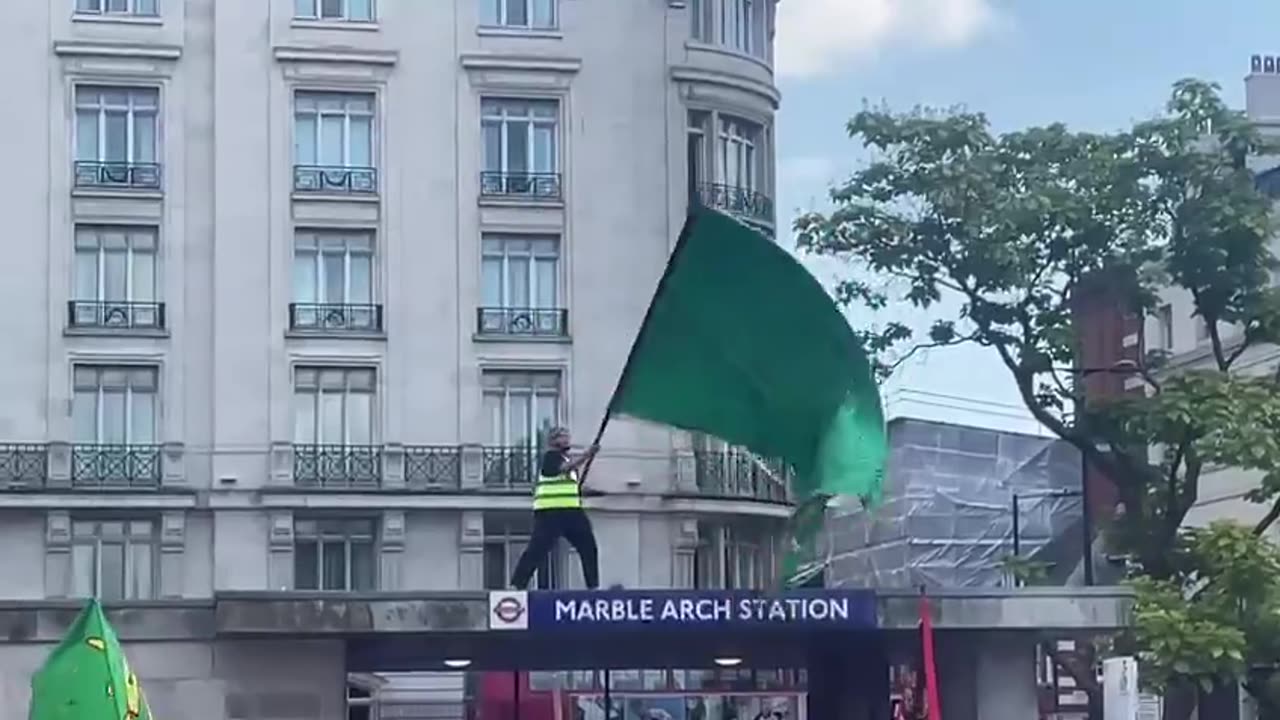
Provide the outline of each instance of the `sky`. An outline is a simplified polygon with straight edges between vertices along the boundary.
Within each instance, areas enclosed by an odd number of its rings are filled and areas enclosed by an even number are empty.
[[[1061,121],[1081,130],[1110,131],[1159,113],[1173,82],[1188,76],[1217,82],[1230,105],[1244,107],[1244,77],[1252,54],[1280,54],[1280,3],[1270,0],[780,0],[776,42],[777,81],[783,96],[777,129],[777,206],[780,242],[791,243],[786,230],[799,211],[825,208],[828,187],[858,166],[861,148],[844,133],[845,122],[868,101],[906,111],[915,106],[949,107],[959,105],[986,113],[997,131]],[[934,349],[915,355],[884,388],[887,396],[906,393],[928,396],[953,409],[980,403],[999,413],[1023,412],[1007,373],[990,351],[974,347]],[[829,263],[809,263],[819,278],[829,283],[841,270]],[[919,329],[927,328],[930,317],[912,313],[902,318]],[[973,416],[943,409],[941,419],[973,422]],[[853,323],[866,322],[869,315],[853,312]]]

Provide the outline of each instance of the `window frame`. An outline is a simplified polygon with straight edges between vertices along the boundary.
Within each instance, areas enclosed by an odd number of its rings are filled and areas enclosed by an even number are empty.
[[[480,0],[479,27],[487,29],[497,29],[538,32],[558,30],[560,17],[559,0],[522,0],[526,19],[524,24],[509,23],[509,0]],[[536,16],[535,7],[540,2],[545,2],[551,19],[547,24],[535,24],[534,20]]]
[[[767,63],[773,63],[773,42],[775,18],[773,0],[690,0],[690,38],[694,41],[723,48],[731,52]]]
[[[751,192],[760,192],[766,180],[761,159],[765,144],[765,127],[749,119],[729,114],[721,113],[715,117],[715,164],[719,182],[728,187]],[[730,150],[735,156],[736,177],[730,178]],[[746,186],[740,182],[744,175],[742,169],[745,164],[747,171],[745,175],[750,184]]]
[[[306,363],[299,363],[292,368],[292,404],[293,408],[294,444],[305,447],[367,447],[379,445],[380,427],[379,368],[371,365],[329,365]],[[369,396],[369,425],[367,429],[368,442],[352,443],[350,397],[353,392]],[[331,394],[338,394],[341,398],[342,437],[340,441],[331,441],[323,437],[324,413],[324,397]],[[302,412],[304,395],[309,396],[311,429],[311,441],[300,439],[299,431],[303,418]],[[341,372],[343,376],[343,390],[339,393],[325,392],[323,378],[325,373]],[[369,373],[369,390],[352,390],[352,378],[357,373]],[[315,373],[314,389],[308,390],[299,387],[301,374],[309,372]]]
[[[118,10],[111,10],[109,6],[112,0],[73,0],[73,15],[83,17],[124,18],[160,18],[162,0],[124,0],[127,9],[122,11]],[[137,9],[139,4],[145,1],[154,6],[154,12],[141,12]],[[97,9],[83,6],[90,3],[98,5]]]
[[[159,227],[143,225],[85,224],[76,224],[73,230],[73,260],[72,301],[109,304],[118,303],[161,303],[161,261],[159,237]],[[119,251],[105,246],[104,234],[119,233],[125,235],[125,289],[122,298],[107,297],[108,256]],[[80,260],[91,253],[95,264],[94,297],[81,297],[80,286]],[[137,260],[138,256],[150,256],[151,266],[151,297],[140,297],[137,291],[135,279],[138,273]],[[150,248],[139,248],[135,237],[149,237]],[[93,248],[80,240],[87,235],[92,235],[96,244]]]
[[[87,163],[135,165],[161,165],[163,101],[161,86],[151,84],[118,84],[87,81],[77,82],[72,85],[72,159],[79,163]],[[118,111],[123,109],[126,119],[125,135],[126,141],[125,159],[116,160],[106,157],[107,143],[107,118],[111,110]],[[95,158],[81,157],[81,129],[80,116],[82,110],[96,110],[95,129]],[[140,158],[137,153],[136,132],[138,116],[150,112],[153,119],[153,134],[149,160]],[[111,92],[123,92],[129,97],[125,106],[114,106],[105,101],[105,95]],[[138,94],[149,94],[155,99],[152,106],[141,105],[135,101]],[[81,102],[81,92],[97,94],[96,102],[92,103]]]
[[[351,0],[336,0],[341,4],[342,12],[337,16],[324,16],[324,0],[294,0],[293,19],[309,22],[331,23],[338,24],[346,23],[355,24],[375,24],[378,20],[378,0],[367,0],[369,4],[369,18],[354,18],[350,17]],[[301,2],[309,2],[314,10],[309,14],[299,12],[299,6]]]
[[[555,234],[509,233],[483,233],[481,238],[480,281],[482,307],[506,310],[564,310],[564,276],[562,238]],[[511,263],[513,259],[525,259],[528,263],[528,276],[525,281],[529,302],[525,305],[515,305],[511,299],[512,277]],[[540,299],[543,289],[539,276],[540,261],[551,260],[554,276],[550,290],[551,306],[545,308]],[[487,270],[489,263],[495,260],[500,263],[498,295],[500,299],[496,304],[491,304]],[[527,252],[512,250],[510,245],[522,242],[530,243]],[[554,247],[554,252],[538,252],[539,243]],[[500,250],[491,249],[500,244]]]
[[[78,549],[88,547],[91,553],[92,576],[88,583],[91,588],[87,597],[94,597],[107,602],[156,599],[159,595],[160,573],[160,522],[154,518],[135,516],[112,516],[73,517],[71,523],[70,551],[71,555],[70,567],[72,596],[81,597],[79,587],[83,580],[79,572]],[[102,548],[104,544],[120,544],[123,550],[122,575],[121,579],[122,594],[119,598],[103,596],[103,573]],[[148,569],[143,575],[138,572],[136,548],[145,548],[148,552]],[[124,526],[118,540],[103,531],[103,525],[120,523]],[[137,540],[132,527],[138,523],[147,523],[148,531],[145,540]],[[146,578],[148,592],[141,594],[137,593],[138,580],[141,576]],[[78,529],[86,525],[93,525],[93,533],[81,534]]]
[[[160,366],[155,364],[142,364],[73,362],[72,367],[72,410],[73,444],[78,445],[142,447],[157,445],[162,423],[162,392]],[[123,372],[131,379],[134,373],[148,372],[152,380],[150,392],[138,392],[131,381],[126,382],[122,407],[125,420],[122,431],[124,442],[109,442],[104,439],[106,424],[105,399],[109,390],[103,383],[104,375],[112,372]],[[78,431],[77,400],[82,394],[93,392],[94,436],[92,441],[81,441]],[[134,403],[138,394],[151,396],[151,426],[147,442],[138,442],[135,424]],[[87,383],[81,384],[78,377],[81,371],[95,373],[95,385],[91,390]]]
[[[305,228],[300,226],[294,233],[292,263],[291,294],[294,302],[301,304],[359,306],[373,306],[379,303],[379,275],[376,231],[366,228],[352,229]],[[326,239],[342,241],[341,253],[343,272],[343,297],[339,300],[328,297],[328,285],[326,256],[340,254],[332,249],[324,247]],[[368,259],[368,298],[356,299],[352,295],[353,258],[363,257]],[[315,298],[303,298],[298,282],[301,260],[308,255]],[[312,241],[310,246],[304,246],[302,239],[309,236]],[[362,241],[366,247],[352,247]]]
[[[296,516],[293,521],[293,590],[326,593],[377,592],[380,587],[379,557],[381,550],[379,518],[367,515],[333,515],[320,514]],[[343,560],[344,588],[324,588],[326,578],[325,569],[326,548],[333,542],[341,542],[343,550]],[[298,570],[301,564],[300,546],[308,543],[315,544],[315,587],[302,587]],[[355,552],[354,546],[367,540],[368,550],[369,587],[356,587],[356,575],[353,571]],[[367,523],[368,533],[351,532],[351,528],[358,523]],[[331,527],[339,523],[344,527],[340,533],[324,529],[326,525]],[[302,526],[313,523],[316,528],[314,532],[303,531]]]
[[[490,447],[517,448],[532,447],[535,451],[541,447],[542,434],[551,427],[563,424],[568,402],[565,384],[565,371],[561,368],[532,368],[528,369],[486,368],[481,371],[481,405],[488,427],[486,431]],[[514,395],[526,395],[528,399],[528,409],[523,428],[528,437],[515,440],[511,437],[511,400]],[[545,423],[545,427],[534,427],[538,422],[538,399],[543,396],[553,396],[555,403],[555,416]],[[554,378],[554,392],[539,392],[538,378],[546,380]],[[500,418],[494,420],[489,399],[494,396],[499,396]],[[527,378],[530,382],[526,385],[513,385],[509,380],[520,377]],[[548,382],[542,388],[551,388],[552,384]],[[520,393],[527,387],[528,393]],[[507,382],[496,382],[497,378]]]
[[[350,90],[310,87],[294,87],[292,94],[292,110],[291,129],[293,142],[292,149],[294,166],[349,170],[379,170],[379,97],[376,90]],[[320,161],[323,145],[322,121],[325,116],[339,116],[343,119],[341,144],[342,160],[340,164],[331,164]],[[369,165],[353,165],[352,160],[352,143],[351,130],[353,117],[367,117],[369,124],[368,153]],[[314,162],[304,162],[299,152],[300,145],[299,118],[305,114],[314,118],[315,128],[314,144],[312,148]],[[327,98],[333,99],[342,98],[343,108],[341,112],[328,112],[320,109],[321,102]],[[308,98],[313,100],[316,107],[314,111],[303,111],[300,107],[300,101]],[[367,112],[351,109],[354,100],[366,101],[369,108]]]
[[[483,173],[495,173],[505,176],[524,175],[528,176],[557,175],[561,172],[563,147],[562,128],[563,101],[560,97],[532,96],[528,97],[496,94],[492,95],[487,94],[480,97],[481,167]],[[512,122],[527,122],[526,135],[528,167],[521,170],[512,169],[510,161],[510,126]],[[537,168],[535,147],[537,127],[551,126],[550,169]],[[499,157],[496,166],[491,166],[488,150],[488,144],[485,140],[486,127],[495,122],[499,130]],[[519,115],[508,112],[512,104],[527,104],[529,110],[526,114]],[[549,107],[555,110],[548,116],[538,116],[534,110],[538,106]],[[497,106],[498,112],[492,113],[487,106]]]

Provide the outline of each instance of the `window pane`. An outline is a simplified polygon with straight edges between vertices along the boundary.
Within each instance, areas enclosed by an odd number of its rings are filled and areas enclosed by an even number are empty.
[[[486,543],[483,548],[484,584],[484,590],[501,590],[506,588],[508,580],[506,556],[506,548],[504,543]]]
[[[143,393],[135,392],[132,394],[129,442],[136,444],[151,444],[155,442],[156,434],[156,396],[151,393]]]
[[[342,4],[343,0],[321,0],[321,15],[325,18],[342,18]]]
[[[345,167],[344,148],[344,131],[345,119],[338,115],[321,115],[319,154],[318,164],[327,166]]]
[[[372,0],[347,0],[348,4],[348,19],[355,21],[370,21],[373,19],[372,6]]]
[[[314,542],[301,541],[295,543],[294,554],[294,585],[297,590],[318,590],[318,545]]]
[[[78,391],[74,393],[72,410],[73,418],[73,442],[81,444],[92,444],[97,442],[97,393],[92,391]]]
[[[96,252],[91,250],[78,250],[75,255],[75,294],[73,299],[82,300],[98,300],[98,257]]]
[[[73,545],[71,554],[72,570],[72,596],[80,598],[93,597],[96,581],[95,545],[81,542]]]
[[[321,414],[320,435],[317,439],[319,443],[330,444],[342,444],[345,440],[345,434],[343,430],[343,394],[336,392],[323,392],[320,397],[320,410]]]
[[[315,4],[316,0],[295,0],[295,17],[315,17]]]
[[[101,0],[77,0],[76,5],[76,10],[82,12],[99,12],[101,6],[100,4]]]
[[[506,24],[509,26],[528,26],[528,17],[526,9],[526,2],[529,0],[506,0]]]
[[[149,113],[135,114],[134,121],[134,132],[133,155],[132,160],[138,162],[155,162],[156,156],[156,117]]]
[[[508,439],[513,446],[526,446],[532,442],[530,413],[531,415],[530,398],[526,393],[508,395]]]
[[[355,254],[350,257],[349,288],[347,301],[356,304],[369,304],[373,302],[373,267],[372,256],[367,254]]]
[[[128,0],[107,0],[107,11],[114,13],[122,13],[127,12],[128,6]]]
[[[482,261],[482,305],[489,307],[503,307],[502,278],[502,260],[498,257],[485,257]]]
[[[315,404],[317,397],[313,392],[297,392],[295,396],[295,426],[294,441],[299,444],[313,444],[317,442],[316,431],[316,421]]]
[[[350,393],[347,398],[347,423],[348,435],[346,441],[353,445],[368,445],[373,443],[373,397],[371,393]]]
[[[506,127],[507,152],[506,165],[502,168],[505,172],[514,173],[523,173],[529,171],[529,123],[525,121],[508,121]]]
[[[299,114],[295,118],[294,148],[295,162],[301,165],[317,165],[316,149],[317,145],[317,116],[312,114]]]
[[[558,307],[557,296],[557,262],[550,259],[542,258],[537,261],[535,278],[536,286],[533,295],[534,301],[533,306],[538,308],[551,309]]]
[[[557,166],[555,154],[555,128],[544,124],[534,126],[533,171],[541,173],[553,173]]]
[[[134,11],[136,15],[150,16],[154,16],[158,14],[158,0],[134,0]]]
[[[339,304],[345,302],[345,263],[343,254],[330,252],[322,255],[322,269],[324,282],[321,302]]]
[[[76,159],[86,161],[93,161],[100,159],[98,141],[98,114],[96,110],[78,110],[76,114]]]
[[[373,542],[353,542],[351,549],[351,589],[357,591],[371,591],[376,589],[376,556]]]
[[[559,412],[557,395],[539,394],[537,398],[536,419],[537,430],[539,435],[543,435],[558,422]]]
[[[128,147],[128,115],[123,112],[106,112],[104,136],[105,144],[102,160],[120,162],[129,160]]]
[[[495,26],[499,24],[499,10],[500,4],[506,0],[479,0],[480,4],[480,22],[482,25]]]
[[[508,292],[507,297],[510,308],[530,308],[531,304],[529,281],[530,275],[530,259],[527,255],[508,258],[507,283]]]
[[[131,597],[142,599],[151,598],[153,592],[152,583],[153,571],[151,546],[146,543],[134,543],[131,548],[131,562],[132,580]]]
[[[502,126],[498,121],[488,120],[482,123],[483,147],[483,167],[486,172],[498,172],[502,170],[502,157],[501,153],[502,139]]]
[[[106,301],[122,301],[127,299],[127,254],[124,250],[107,251],[103,255],[103,296]]]
[[[372,167],[372,117],[364,116],[360,117],[352,117],[350,121],[350,158],[349,165],[353,167]]]
[[[347,569],[346,552],[347,544],[342,541],[329,540],[322,543],[322,585],[321,590],[344,590],[348,589],[346,570]]]
[[[484,415],[488,420],[488,437],[490,444],[498,446],[505,445],[507,441],[504,432],[506,426],[503,401],[503,397],[500,393],[486,392],[483,397]]]
[[[316,270],[316,257],[313,253],[301,252],[294,257],[294,297],[296,302],[303,303],[314,303],[318,302]]]
[[[556,0],[533,0],[533,15],[532,26],[539,28],[550,28],[555,26],[554,8]]]
[[[126,393],[122,390],[104,390],[101,396],[102,408],[102,425],[99,431],[99,442],[106,444],[122,444],[126,442],[126,428],[128,419],[126,415]]]
[[[99,546],[100,572],[101,584],[98,589],[98,597],[106,601],[125,599],[125,552],[124,543],[103,543]]]

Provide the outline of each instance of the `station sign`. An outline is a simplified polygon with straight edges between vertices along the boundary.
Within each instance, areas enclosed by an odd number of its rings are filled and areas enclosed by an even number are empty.
[[[490,592],[490,629],[541,630],[573,628],[608,628],[699,627],[714,628],[737,627],[796,627],[840,629],[869,629],[877,626],[875,594],[868,590],[801,590],[772,593],[741,591],[659,590],[609,590],[601,591]]]

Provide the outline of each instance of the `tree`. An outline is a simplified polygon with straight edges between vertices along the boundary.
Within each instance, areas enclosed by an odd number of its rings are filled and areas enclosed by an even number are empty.
[[[1059,124],[997,135],[982,114],[959,110],[900,113],[868,108],[850,120],[847,131],[873,151],[873,160],[832,191],[833,211],[803,215],[795,223],[802,251],[847,260],[853,269],[836,290],[839,301],[876,311],[901,302],[936,312],[952,305],[956,310],[933,324],[926,341],[895,321],[863,333],[867,347],[882,353],[884,373],[919,348],[971,343],[991,348],[1007,368],[1029,412],[1114,482],[1122,509],[1111,522],[1107,539],[1130,559],[1142,593],[1135,640],[1159,682],[1175,690],[1242,676],[1249,662],[1274,662],[1273,637],[1259,638],[1240,621],[1217,613],[1220,591],[1201,590],[1181,615],[1172,615],[1173,598],[1237,575],[1238,567],[1212,568],[1203,559],[1232,560],[1275,551],[1261,536],[1280,514],[1280,376],[1234,371],[1280,337],[1280,300],[1271,286],[1271,201],[1258,190],[1246,160],[1269,150],[1253,126],[1222,102],[1214,85],[1188,79],[1175,84],[1165,115],[1111,135],[1074,132]],[[1141,318],[1153,310],[1163,287],[1185,291],[1209,334],[1209,367],[1172,367],[1159,351],[1103,368],[1084,367],[1077,324],[1080,303],[1101,299]],[[1196,500],[1205,467],[1233,466],[1262,473],[1249,499],[1271,507],[1246,537],[1224,530],[1185,532],[1181,523]],[[1084,392],[1089,374],[1118,374],[1140,391],[1117,399],[1097,399]],[[1156,642],[1161,622],[1193,635],[1173,647]],[[1249,553],[1210,552],[1226,536],[1249,546]],[[1185,652],[1213,641],[1222,654]],[[1231,630],[1243,637],[1244,649],[1227,642]],[[1227,582],[1222,592],[1242,598],[1239,587]]]

